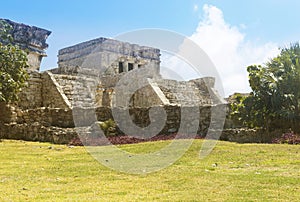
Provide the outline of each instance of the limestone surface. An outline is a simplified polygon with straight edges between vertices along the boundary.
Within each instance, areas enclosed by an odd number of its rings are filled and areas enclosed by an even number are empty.
[[[157,131],[157,134],[169,134],[179,132],[184,120],[185,127],[189,128],[196,120],[198,127],[197,134],[204,136],[209,128],[211,120],[211,109],[225,105],[214,88],[214,78],[210,77],[200,78],[188,81],[164,80],[160,74],[160,50],[155,48],[137,45],[105,38],[100,38],[85,42],[60,50],[58,56],[58,67],[49,71],[39,72],[41,59],[45,54],[45,50],[48,46],[46,40],[51,31],[6,20],[13,27],[12,34],[16,42],[20,47],[29,51],[29,75],[28,85],[20,94],[20,100],[15,103],[0,103],[0,138],[8,138],[43,141],[50,141],[56,143],[67,143],[77,136],[78,127],[81,131],[89,131],[84,129],[99,121],[117,118],[114,112],[118,112],[119,120],[118,126],[134,123],[142,131],[154,122],[160,122],[163,110],[166,116],[162,128],[154,127],[152,131]],[[191,112],[200,111],[196,118],[187,116],[187,112]],[[121,118],[129,110],[129,118]],[[126,132],[118,130],[121,134]]]

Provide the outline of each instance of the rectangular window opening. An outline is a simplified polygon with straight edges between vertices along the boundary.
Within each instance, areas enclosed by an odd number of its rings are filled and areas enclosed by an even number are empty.
[[[133,69],[133,63],[128,63],[128,71],[134,70]]]
[[[119,62],[119,73],[125,72],[124,71],[123,63],[121,62]]]

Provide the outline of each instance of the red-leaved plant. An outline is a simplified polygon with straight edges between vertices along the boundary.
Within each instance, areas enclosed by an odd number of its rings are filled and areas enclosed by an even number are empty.
[[[281,144],[300,144],[300,136],[297,134],[293,132],[287,132],[289,133],[284,133],[280,138],[276,138],[272,140],[272,143]]]

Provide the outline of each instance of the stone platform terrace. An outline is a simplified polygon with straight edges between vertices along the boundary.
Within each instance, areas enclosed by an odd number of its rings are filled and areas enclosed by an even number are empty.
[[[8,138],[41,141],[47,141],[57,143],[67,143],[77,136],[74,120],[82,120],[78,126],[84,130],[94,124],[95,120],[91,117],[96,117],[97,121],[103,121],[113,118],[112,109],[125,110],[130,110],[130,120],[142,129],[150,124],[149,111],[152,106],[165,110],[167,119],[164,126],[158,134],[168,134],[178,132],[181,122],[181,113],[183,109],[190,110],[199,109],[199,127],[197,133],[203,136],[207,132],[211,119],[211,107],[221,108],[225,105],[214,88],[214,78],[210,77],[200,78],[188,81],[164,80],[160,74],[160,49],[108,39],[103,37],[61,49],[58,55],[58,67],[49,71],[39,72],[41,59],[45,56],[45,49],[49,46],[45,42],[51,31],[6,20],[13,27],[12,34],[17,44],[22,48],[29,50],[29,74],[28,87],[20,93],[20,100],[15,103],[0,103],[0,138]],[[129,88],[132,83],[137,82],[137,77],[132,77],[137,74],[140,79],[144,79],[145,85],[131,95],[125,92],[116,101],[116,87],[122,81],[121,89]],[[125,106],[119,101],[130,95],[129,105]],[[74,113],[74,109],[81,112],[78,118]],[[160,113],[155,115],[159,117]]]

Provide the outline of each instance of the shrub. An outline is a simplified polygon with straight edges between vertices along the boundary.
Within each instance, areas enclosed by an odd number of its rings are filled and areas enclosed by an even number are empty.
[[[9,32],[14,28],[4,20],[0,20],[0,102],[8,102],[18,100],[18,94],[22,89],[22,88],[26,86],[26,82],[28,78],[28,74],[26,69],[28,68],[27,60],[27,54],[16,45],[13,45],[13,39]]]
[[[114,120],[110,119],[108,120],[103,122],[99,122],[101,123],[99,124],[101,129],[102,129],[106,137],[107,136],[115,136],[116,134],[116,122],[115,124]]]
[[[287,132],[289,133],[284,133],[280,138],[276,138],[272,140],[272,143],[281,144],[300,144],[300,136],[296,134],[293,132]]]

